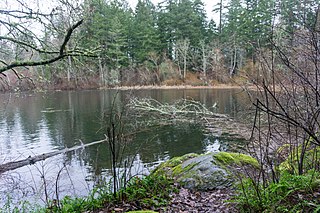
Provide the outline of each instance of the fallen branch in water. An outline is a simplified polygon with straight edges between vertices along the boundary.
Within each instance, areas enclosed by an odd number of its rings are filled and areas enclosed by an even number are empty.
[[[171,118],[186,117],[199,115],[204,116],[212,116],[215,114],[212,112],[201,103],[196,101],[185,99],[181,99],[172,104],[164,103],[162,103],[154,99],[150,99],[144,98],[142,99],[134,98],[132,99],[131,99],[128,105],[130,109],[134,111],[152,113],[164,116],[168,116]],[[216,103],[212,108],[216,107]]]
[[[216,107],[216,104],[209,108],[200,102],[192,100],[182,99],[178,100],[172,104],[166,103],[162,103],[154,99],[146,98],[132,98],[129,103],[128,106],[131,111],[130,114],[135,120],[137,123],[137,117],[142,119],[141,123],[145,124],[149,122],[154,125],[157,124],[167,124],[173,121],[186,122],[196,122],[203,126],[204,133],[215,136],[215,137],[219,137],[223,134],[232,136],[234,138],[236,137],[242,139],[249,140],[251,132],[246,125],[236,121],[228,115],[224,114],[215,113],[209,110]]]
[[[97,141],[91,142],[92,143],[78,145],[70,148],[66,148],[62,150],[59,150],[34,156],[34,157],[29,156],[28,158],[22,160],[5,163],[1,165],[0,166],[0,174],[4,173],[5,172],[19,168],[27,165],[31,165],[39,161],[41,161],[54,156],[59,155],[57,154],[62,154],[80,149],[83,149],[90,146],[102,143],[108,140],[107,139],[106,137],[105,139]]]

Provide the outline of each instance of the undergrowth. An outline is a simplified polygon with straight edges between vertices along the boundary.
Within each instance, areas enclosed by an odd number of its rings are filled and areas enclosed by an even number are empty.
[[[60,208],[55,208],[53,212],[81,212],[90,210],[94,210],[103,208],[107,206],[114,206],[121,205],[125,203],[128,205],[133,206],[137,209],[152,208],[157,208],[162,206],[166,206],[168,201],[170,200],[170,194],[173,190],[173,182],[165,177],[163,176],[156,177],[154,176],[147,176],[142,178],[136,177],[132,178],[129,182],[126,188],[120,189],[115,195],[109,191],[102,188],[94,190],[91,195],[85,198],[77,198],[73,199],[66,197],[62,200]]]
[[[162,206],[166,206],[170,199],[170,195],[175,189],[173,186],[173,181],[168,179],[164,176],[155,176],[151,175],[144,178],[135,177],[128,184],[127,188],[120,190],[119,195],[121,200],[132,205],[137,205],[138,202],[138,208],[158,208]]]
[[[79,212],[92,211],[108,207],[113,207],[125,204],[127,206],[135,207],[133,209],[155,209],[167,205],[170,200],[170,195],[174,190],[173,181],[163,176],[155,176],[152,175],[141,178],[135,177],[130,180],[126,188],[121,189],[115,194],[110,190],[108,185],[96,187],[87,197],[77,198],[72,198],[68,195],[59,201],[54,200],[50,202],[50,206],[44,207],[35,207],[30,204],[14,208],[9,204],[1,209],[0,212],[15,212],[23,212],[52,213],[62,213]]]
[[[320,203],[319,199],[320,191],[320,172],[310,171],[303,175],[296,175],[286,172],[281,175],[279,182],[275,183],[270,183],[264,187],[261,183],[249,178],[243,179],[238,186],[238,196],[236,196],[234,202],[238,203],[238,205],[240,212],[290,212],[320,212]]]

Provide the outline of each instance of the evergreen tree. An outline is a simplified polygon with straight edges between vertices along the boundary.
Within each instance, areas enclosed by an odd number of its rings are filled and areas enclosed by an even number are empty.
[[[169,59],[173,59],[174,52],[174,48],[175,36],[174,38],[175,28],[174,23],[176,19],[174,10],[175,12],[177,5],[177,0],[165,0],[158,5],[158,20],[157,25],[161,44],[160,48],[166,55]]]
[[[241,28],[239,36],[245,41],[244,45],[246,50],[247,55],[246,57],[254,59],[255,55],[255,49],[261,47],[268,45],[269,41],[272,31],[272,21],[274,17],[275,13],[275,4],[274,0],[245,0],[246,6],[244,12],[243,10]]]
[[[129,61],[128,55],[129,53],[129,28],[131,21],[132,12],[128,5],[128,3],[124,0],[114,0],[109,3],[107,9],[107,23],[105,23],[107,27],[107,32],[105,36],[107,39],[106,49],[106,53],[108,64],[112,69],[119,69],[128,65]]]
[[[175,59],[178,64],[179,60],[179,54],[181,57],[181,52],[177,52],[177,43],[179,47],[181,46],[179,42],[188,40],[188,56],[184,56],[184,64],[187,58],[192,58],[192,60],[188,60],[188,68],[196,70],[200,66],[201,62],[201,48],[200,41],[209,41],[210,36],[212,38],[213,31],[208,29],[209,25],[207,21],[203,2],[200,0],[168,0],[163,2],[159,6],[159,20],[158,24],[161,34],[160,38],[162,43],[166,45],[162,46],[170,59]]]
[[[319,0],[312,1],[310,0],[299,1],[297,0],[279,0],[277,11],[278,9],[278,14],[280,14],[280,24],[283,28],[285,32],[290,39],[292,41],[294,34],[295,31],[300,28],[304,27],[308,28],[313,27],[313,26],[315,22],[316,12],[318,5],[320,2]]]
[[[122,73],[120,72],[122,68],[127,67],[129,63],[129,27],[131,24],[132,16],[132,12],[125,0],[114,0],[107,2],[103,0],[89,0],[84,3],[87,13],[87,18],[86,29],[83,34],[84,38],[83,43],[84,46],[89,45],[96,44],[100,45],[99,69],[102,81],[107,81],[108,84],[118,83],[121,78]]]
[[[150,0],[139,0],[135,10],[135,14],[133,19],[133,23],[131,27],[131,54],[135,62],[141,63],[148,59],[148,55],[154,52],[155,53],[160,54],[160,43],[159,36],[158,32],[156,28],[156,18],[155,7]]]
[[[245,63],[246,59],[251,59],[255,62],[255,51],[257,48],[267,46],[272,32],[272,21],[275,15],[275,2],[272,0],[243,0],[245,1],[237,0],[231,0],[228,7],[228,11],[225,17],[225,21],[223,30],[222,39],[225,47],[224,51],[227,55],[228,62],[230,69],[230,75],[236,74],[237,68],[240,68]]]
[[[198,47],[201,40],[203,40],[206,34],[206,29],[207,25],[206,20],[206,15],[204,10],[204,6],[201,0],[182,0],[178,2],[175,8],[174,13],[175,20],[174,25],[175,32],[174,35],[174,39],[175,41],[183,39],[189,39],[190,45],[194,47]]]

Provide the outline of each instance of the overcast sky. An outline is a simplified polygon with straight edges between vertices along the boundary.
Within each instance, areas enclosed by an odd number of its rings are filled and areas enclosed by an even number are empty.
[[[217,14],[213,14],[212,10],[213,10],[214,5],[215,5],[221,1],[219,0],[202,0],[203,3],[204,1],[206,11],[207,13],[208,18],[213,19],[217,23],[219,19],[219,15]],[[127,0],[133,9],[136,5],[138,1],[138,0]],[[156,5],[163,0],[150,0]]]
[[[33,7],[36,7],[41,9],[41,11],[50,12],[54,6],[54,5],[53,1],[49,0],[24,0],[20,2],[24,2],[29,5],[33,5]],[[219,0],[203,0],[201,1],[205,4],[205,8],[207,15],[208,19],[213,19],[217,24],[219,20],[219,16],[216,12],[214,15],[212,11],[214,6],[215,5],[221,1]],[[16,9],[17,5],[22,6],[17,3],[19,1],[17,0],[0,0],[0,9]],[[132,8],[134,9],[138,1],[139,0],[127,0]],[[150,0],[156,5],[163,0]],[[82,2],[82,0],[80,0],[78,3]]]

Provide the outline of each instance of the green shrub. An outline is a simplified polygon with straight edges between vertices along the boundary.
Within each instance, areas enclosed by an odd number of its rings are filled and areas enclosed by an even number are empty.
[[[131,180],[126,188],[119,191],[123,201],[130,203],[131,202],[135,202],[139,201],[145,208],[152,207],[156,207],[165,206],[170,199],[170,193],[174,191],[173,185],[173,181],[169,179],[164,176],[159,176],[152,175],[142,178],[136,177]]]
[[[239,196],[236,197],[234,201],[239,204],[241,212],[310,212],[314,211],[320,207],[320,201],[312,194],[317,190],[319,190],[319,183],[320,173],[318,172],[310,171],[303,175],[295,175],[287,173],[283,173],[278,183],[271,183],[264,187],[261,183],[248,178],[242,180],[238,187]]]
[[[130,204],[135,205],[135,203],[139,203],[141,207],[146,209],[151,208],[155,208],[163,206],[166,206],[170,198],[170,194],[174,189],[173,185],[173,181],[163,176],[150,175],[142,178],[136,177],[132,178],[128,183],[126,188],[123,188],[118,191],[115,196],[109,189],[108,185],[102,185],[94,189],[90,194],[90,195],[84,198],[72,198],[68,196],[64,197],[59,203],[52,201],[48,207],[40,209],[36,211],[32,211],[30,207],[28,212],[46,212],[59,213],[78,212],[93,211],[102,208],[107,204],[114,205],[121,203],[126,203]]]

